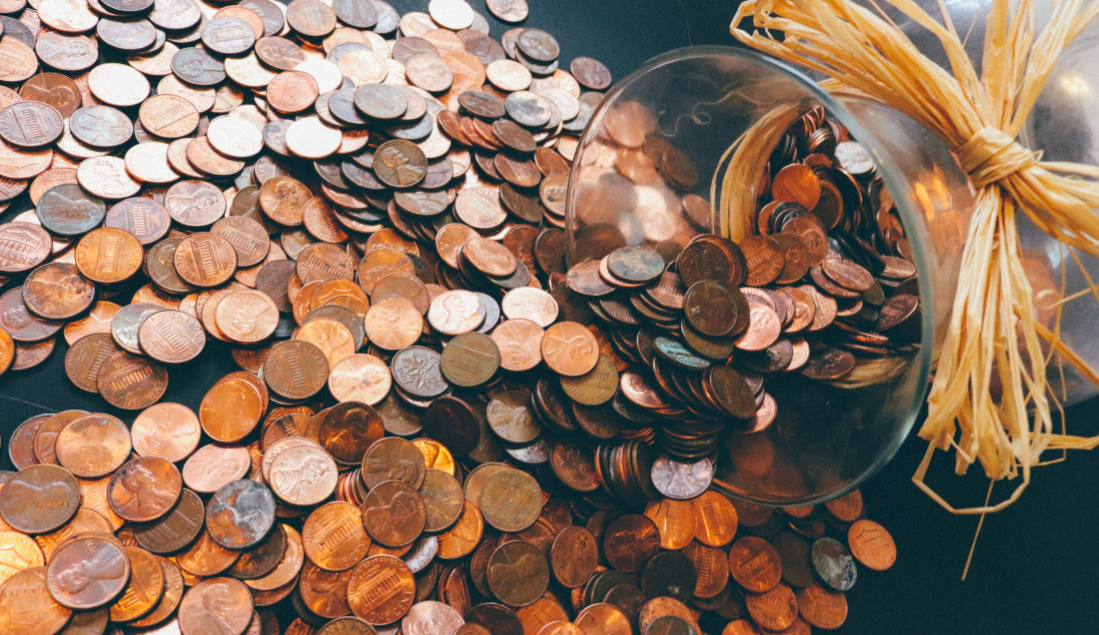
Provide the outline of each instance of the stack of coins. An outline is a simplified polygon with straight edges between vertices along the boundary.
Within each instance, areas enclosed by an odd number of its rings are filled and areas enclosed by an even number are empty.
[[[564,72],[554,36],[537,28],[515,28],[493,41],[486,21],[463,0],[431,0],[427,12],[399,13],[379,0],[294,0],[285,8],[266,0],[214,6],[192,0],[44,0],[15,19],[2,15],[0,83],[0,124],[0,195],[12,209],[0,230],[0,270],[10,288],[0,296],[0,369],[22,370],[43,362],[63,336],[66,374],[75,387],[102,397],[110,413],[67,411],[35,417],[18,428],[8,446],[16,472],[3,474],[0,496],[0,634],[125,632],[191,635],[261,633],[527,635],[716,633],[774,589],[717,580],[736,531],[736,508],[713,490],[712,446],[731,418],[767,420],[756,411],[762,382],[698,343],[735,339],[686,310],[728,290],[703,274],[692,294],[682,280],[695,249],[733,250],[719,239],[702,237],[679,256],[638,246],[569,270],[565,265],[565,193],[579,137],[612,78],[593,58],[575,58]],[[228,350],[240,369],[217,380],[196,405],[161,402],[170,379],[193,372],[209,350]],[[822,513],[791,518],[791,530],[814,540],[849,523]],[[665,148],[656,164],[669,181],[687,189],[693,177],[680,156]],[[489,12],[504,22],[528,17],[522,0],[488,0]],[[837,599],[804,602],[804,623],[793,614],[785,628],[801,628]],[[879,563],[893,545],[877,528],[862,540]],[[698,505],[698,521],[670,522],[660,509]],[[835,552],[827,550],[810,589],[828,583]],[[747,532],[771,537],[784,526],[777,516]],[[766,295],[732,298],[738,308],[765,306]],[[881,240],[901,248],[899,222]],[[622,121],[617,133],[632,144],[637,131]]]

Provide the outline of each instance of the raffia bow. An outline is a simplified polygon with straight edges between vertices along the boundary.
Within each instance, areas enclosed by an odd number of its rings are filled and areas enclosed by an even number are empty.
[[[881,0],[933,34],[945,49],[951,68],[947,70],[925,57],[872,0],[873,11],[845,0],[752,0],[741,4],[730,30],[739,41],[768,54],[820,72],[831,78],[821,84],[831,92],[866,95],[901,111],[940,136],[955,153],[977,189],[951,320],[930,392],[928,416],[919,433],[930,445],[913,481],[952,513],[985,513],[1000,510],[1018,498],[1045,450],[1096,447],[1099,437],[1086,438],[1054,433],[1051,403],[1060,407],[1047,382],[1048,348],[1098,386],[1099,376],[1059,338],[1059,308],[1051,331],[1035,319],[1035,298],[1023,267],[1015,220],[1020,209],[1035,225],[1066,246],[1099,257],[1099,182],[1099,168],[1080,164],[1044,162],[1015,141],[1063,49],[1099,14],[1095,0],[1051,0],[1052,18],[1040,35],[1034,35],[1036,0],[989,0],[982,74],[978,75],[941,1],[941,23],[910,0]],[[956,472],[962,473],[977,460],[992,480],[1023,476],[1011,495],[998,504],[956,509],[923,482],[935,449],[956,449]],[[757,31],[736,28],[749,17]],[[1099,302],[1099,290],[1093,284],[1089,293]],[[990,389],[996,382],[1002,387],[997,395]],[[783,33],[781,42],[771,31]]]

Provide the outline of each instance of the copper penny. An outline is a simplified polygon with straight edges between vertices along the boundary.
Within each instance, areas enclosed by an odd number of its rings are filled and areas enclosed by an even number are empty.
[[[204,580],[189,589],[184,595],[180,603],[178,615],[180,631],[185,635],[242,635],[252,621],[254,614],[254,605],[251,593],[241,582],[228,578],[221,577]]]
[[[348,585],[348,602],[354,614],[372,624],[383,625],[395,622],[406,614],[412,606],[415,598],[415,582],[412,574],[406,564],[399,559],[389,555],[377,555],[363,560],[352,572]]]
[[[60,263],[51,263],[37,268],[28,275],[22,287],[26,308],[44,319],[60,320],[67,319],[86,311],[94,299],[95,288],[93,284],[82,276],[75,265]]]
[[[542,509],[541,488],[533,477],[519,470],[510,470],[496,474],[489,478],[482,489],[480,500],[480,505],[485,521],[500,531],[517,532],[529,528],[536,521]]]
[[[598,563],[598,545],[593,535],[586,528],[578,526],[569,526],[556,535],[551,550],[551,560],[554,577],[565,588],[576,588],[585,584],[595,571]]]
[[[108,500],[112,510],[124,519],[136,522],[149,522],[162,517],[170,511],[179,499],[182,486],[182,479],[178,469],[166,460],[156,457],[139,457],[129,461],[120,468],[111,479],[108,489]]]
[[[92,414],[77,419],[68,424],[58,435],[56,441],[56,454],[58,462],[76,476],[83,478],[97,478],[110,474],[119,468],[125,461],[131,450],[130,432],[120,420],[110,415]]]
[[[529,370],[537,366],[542,360],[540,347],[544,332],[541,326],[530,320],[520,318],[505,320],[492,331],[491,337],[498,347],[500,355],[500,367],[510,371],[520,371]]]
[[[365,317],[366,335],[372,343],[386,350],[398,350],[413,345],[423,332],[423,319],[411,301],[402,297],[391,297],[371,306]]]
[[[0,516],[10,527],[27,534],[38,534],[51,532],[68,522],[76,512],[80,504],[80,491],[75,478],[65,468],[49,465],[34,465],[21,470],[6,483],[0,491]]]
[[[144,410],[135,418],[131,427],[131,434],[134,451],[143,456],[157,456],[174,463],[184,460],[197,449],[202,432],[197,415],[187,406],[176,403],[158,403]]]
[[[84,610],[97,608],[108,604],[125,590],[130,573],[129,561],[121,546],[110,540],[94,535],[74,537],[56,550],[47,569],[47,585],[53,598],[68,608]]]
[[[363,522],[372,539],[386,546],[398,547],[412,543],[423,531],[427,518],[427,510],[423,499],[418,492],[400,481],[387,481],[373,488],[367,496],[363,504]]]
[[[264,379],[273,392],[288,399],[303,399],[313,396],[325,386],[328,374],[328,362],[323,352],[313,344],[297,340],[289,340],[275,345],[270,351],[264,364]]]
[[[228,482],[238,479],[246,475],[251,467],[251,459],[247,449],[239,446],[223,446],[210,444],[201,447],[188,458],[182,470],[182,475],[187,487],[199,493],[211,494]]]
[[[866,519],[861,519],[854,522],[848,531],[848,542],[852,555],[861,563],[871,569],[878,571],[888,570],[896,561],[896,546],[892,537],[886,529],[876,522]]]
[[[388,395],[392,382],[391,374],[387,365],[374,355],[357,354],[348,356],[332,366],[328,380],[328,387],[333,396],[340,402],[353,401],[373,405],[380,403]]]
[[[594,335],[584,326],[575,322],[563,321],[549,327],[545,332],[540,345],[541,355],[551,369],[558,374],[570,377],[583,375],[592,370],[598,362],[600,353],[598,343]]]
[[[798,611],[802,618],[812,626],[826,630],[834,630],[842,626],[846,620],[848,608],[846,598],[843,593],[829,591],[818,585],[814,584],[808,587],[797,590],[795,594]]]
[[[0,602],[5,606],[18,606],[24,609],[18,612],[10,610],[0,612],[0,628],[13,635],[55,635],[68,623],[72,614],[71,610],[57,603],[50,594],[47,583],[47,569],[43,566],[37,566],[20,571],[9,578],[0,588]]]
[[[179,276],[185,281],[196,286],[203,287],[216,286],[230,279],[237,266],[237,256],[232,244],[222,237],[209,233],[197,233],[185,238],[176,249],[174,256],[174,263]]]
[[[737,516],[736,509],[729,500],[719,493],[712,491],[706,491],[697,498],[690,501],[695,513],[696,539],[703,544],[713,547],[723,547],[731,542],[736,532],[737,524]]]
[[[35,224],[22,222],[13,222],[0,225],[0,272],[7,273],[16,273],[29,270],[42,263],[50,255],[51,241],[49,234],[40,226]]]
[[[313,511],[303,526],[302,539],[306,555],[313,564],[326,571],[345,571],[357,565],[366,555],[371,543],[363,525],[362,514],[356,506],[350,503],[337,501],[325,504]]]
[[[195,359],[202,351],[205,345],[206,339],[202,326],[197,319],[182,311],[160,311],[151,315],[142,322],[137,333],[141,348],[150,357],[162,363],[178,364]]]
[[[92,231],[84,236],[76,246],[75,263],[83,276],[95,282],[108,283],[120,282],[132,276],[140,269],[143,254],[141,242],[130,233],[122,229],[103,227]]]
[[[97,379],[98,390],[108,402],[116,407],[127,410],[137,410],[145,408],[158,401],[167,389],[168,377],[166,370],[158,364],[126,352],[119,352],[108,358],[101,366]]]
[[[729,569],[733,577],[742,587],[754,593],[762,593],[774,588],[781,578],[781,561],[778,554],[770,544],[762,538],[751,536],[739,540],[733,544],[729,554]]]
[[[139,545],[153,553],[162,554],[175,553],[193,543],[196,537],[203,532],[204,515],[205,511],[202,501],[195,492],[184,488],[176,505],[166,514],[155,521],[138,525],[134,529],[134,537]]]
[[[269,475],[265,475],[274,494],[281,500],[290,504],[299,506],[316,505],[330,496],[337,486],[338,478],[337,466],[328,453],[315,443],[310,442],[306,444],[290,446],[271,461]]]

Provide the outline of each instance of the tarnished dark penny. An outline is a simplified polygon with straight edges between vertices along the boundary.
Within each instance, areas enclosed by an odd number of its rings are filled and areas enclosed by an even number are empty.
[[[64,129],[62,115],[52,106],[44,102],[25,99],[12,104],[0,111],[0,136],[7,142],[18,147],[35,148],[45,146],[54,142],[60,137]]]
[[[172,59],[172,69],[176,76],[191,85],[203,87],[216,85],[225,79],[226,75],[224,64],[212,56],[204,49],[196,47],[181,49]]]
[[[10,527],[27,534],[40,534],[54,531],[69,521],[76,512],[80,504],[80,491],[76,480],[66,469],[52,465],[33,465],[20,471],[5,483],[0,493],[0,516]]]
[[[421,149],[411,142],[399,139],[395,139],[379,146],[374,155],[373,170],[378,179],[390,187],[401,188],[411,187],[423,180],[427,173],[427,161]]]
[[[275,524],[275,501],[270,491],[264,486],[252,480],[236,480],[219,489],[210,500],[206,512],[206,525],[212,539],[223,547],[239,550],[252,548],[263,542]]]
[[[824,537],[815,541],[811,549],[811,560],[814,570],[818,576],[827,586],[836,591],[847,591],[851,589],[856,581],[857,571],[855,560],[848,549],[840,542],[832,538]]]
[[[43,193],[36,206],[36,212],[44,227],[54,233],[63,236],[73,236],[87,233],[102,222],[106,214],[106,206],[102,200],[91,195],[77,184],[60,184]]]

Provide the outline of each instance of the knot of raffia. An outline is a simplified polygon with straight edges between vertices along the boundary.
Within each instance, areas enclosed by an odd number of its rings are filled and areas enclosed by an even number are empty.
[[[986,126],[973,135],[956,153],[962,168],[969,176],[976,188],[980,189],[1037,163],[1039,159],[1037,154],[1024,148],[1006,133],[996,127]]]

